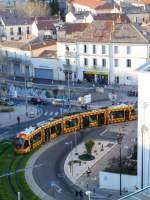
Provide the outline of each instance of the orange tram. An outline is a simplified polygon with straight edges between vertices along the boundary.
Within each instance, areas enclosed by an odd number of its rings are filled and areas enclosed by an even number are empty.
[[[81,113],[76,113],[64,116],[60,118],[54,119],[50,121],[45,121],[47,122],[37,124],[36,126],[27,128],[21,132],[19,132],[16,136],[14,143],[14,149],[16,153],[21,154],[25,154],[29,152],[39,146],[43,143],[51,141],[57,138],[60,134],[65,134],[87,128],[98,127],[105,125],[124,122],[127,121],[136,120],[137,117],[136,112],[134,106],[130,105],[116,105],[118,106],[114,106],[107,108],[103,108],[95,110],[93,110]]]

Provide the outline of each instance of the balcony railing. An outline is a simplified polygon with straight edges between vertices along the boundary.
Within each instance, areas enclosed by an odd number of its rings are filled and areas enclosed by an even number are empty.
[[[74,52],[66,51],[65,54],[66,57],[76,57],[77,56],[77,52]]]

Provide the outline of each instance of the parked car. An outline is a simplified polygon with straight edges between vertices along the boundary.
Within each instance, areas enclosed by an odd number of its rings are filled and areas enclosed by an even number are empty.
[[[29,102],[32,104],[37,105],[38,104],[43,105],[47,105],[49,102],[45,100],[38,98],[31,98]]]
[[[7,98],[1,98],[0,101],[0,105],[9,106],[14,106],[16,104],[14,102]]]
[[[53,105],[58,106],[67,107],[67,105],[68,105],[66,100],[62,99],[54,99],[52,102]]]

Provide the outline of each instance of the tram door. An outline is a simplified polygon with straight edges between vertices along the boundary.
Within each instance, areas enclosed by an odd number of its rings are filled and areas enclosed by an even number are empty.
[[[62,129],[61,123],[60,123],[55,126],[55,130],[58,137],[61,133]]]
[[[45,131],[45,142],[49,142],[50,140],[50,128],[46,128]]]
[[[125,121],[128,121],[129,119],[129,110],[125,110],[124,113],[125,111]]]
[[[90,124],[89,117],[90,116],[86,116],[84,117],[83,118],[83,128],[85,128],[89,127],[89,122]]]
[[[98,126],[104,125],[104,120],[105,122],[104,117],[104,113],[100,113],[102,114],[98,114]]]

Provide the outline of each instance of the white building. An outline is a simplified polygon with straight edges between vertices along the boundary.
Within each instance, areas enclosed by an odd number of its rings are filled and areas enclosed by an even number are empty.
[[[138,178],[139,188],[145,187],[150,185],[150,94],[149,90],[150,78],[150,63],[148,63],[139,68],[139,72],[138,89],[139,98],[138,99]]]
[[[52,40],[51,41],[47,41],[43,42],[39,41],[32,43],[25,44],[20,42],[11,41],[11,42],[5,41],[1,46],[1,51],[2,55],[5,59],[5,62],[1,62],[0,65],[1,71],[5,71],[6,73],[6,67],[7,65],[9,75],[15,76],[18,77],[24,77],[25,73],[26,72],[29,76],[30,77],[37,79],[41,79],[54,80],[61,79],[61,73],[59,77],[59,62],[57,58],[56,47],[56,41]]]
[[[0,36],[2,41],[5,40],[30,40],[34,38],[35,37],[32,33],[32,28],[33,20],[28,18],[19,17],[12,13],[8,11],[0,11]]]
[[[137,74],[136,69],[140,66],[145,63],[149,60],[149,42],[132,24],[128,23],[123,23],[118,19],[116,22],[112,21],[95,21],[89,24],[85,23],[71,24],[65,24],[63,28],[58,32],[58,36],[57,49],[58,57],[63,64],[63,70],[68,71],[72,74],[72,79],[78,79],[82,80],[95,81],[104,84],[110,83],[111,84],[122,84],[137,85]]]
[[[74,10],[77,13],[82,12],[86,12],[86,11],[90,12],[94,14],[107,13],[122,13],[121,8],[118,4],[114,3],[104,0],[103,1],[99,0],[87,0],[89,1],[81,0],[70,0],[70,1],[68,0],[68,11]]]

